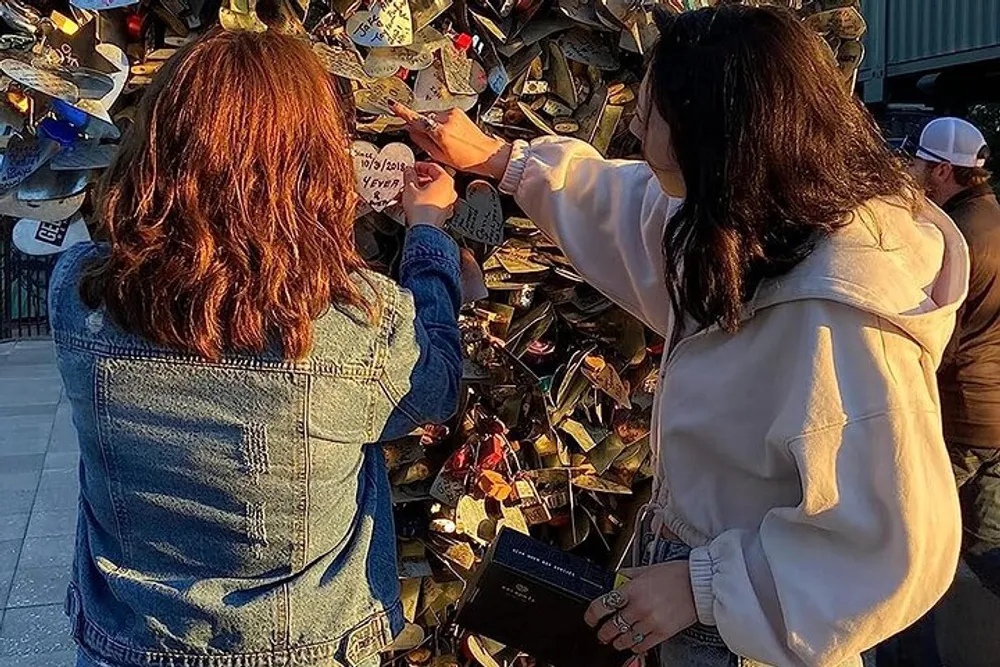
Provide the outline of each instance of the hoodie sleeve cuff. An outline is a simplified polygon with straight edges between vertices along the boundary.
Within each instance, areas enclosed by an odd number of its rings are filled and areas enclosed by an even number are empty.
[[[715,600],[712,585],[714,574],[714,566],[708,546],[691,549],[689,565],[691,582],[698,619],[700,623],[709,626],[715,626],[714,605]]]
[[[517,140],[512,144],[511,155],[499,186],[500,191],[511,196],[515,194],[519,185],[525,169],[530,145],[526,142],[522,140]]]

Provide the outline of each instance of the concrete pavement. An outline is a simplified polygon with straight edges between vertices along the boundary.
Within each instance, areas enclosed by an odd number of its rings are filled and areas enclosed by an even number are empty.
[[[4,667],[72,667],[75,663],[75,652],[63,611],[63,602],[73,555],[78,487],[77,473],[78,447],[69,406],[65,401],[51,341],[23,341],[15,343],[0,343],[0,603],[0,664]]]

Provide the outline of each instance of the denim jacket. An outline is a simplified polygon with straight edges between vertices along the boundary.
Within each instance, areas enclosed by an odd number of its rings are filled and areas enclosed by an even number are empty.
[[[359,665],[374,656],[403,628],[390,491],[382,450],[370,444],[403,436],[423,423],[444,421],[456,410],[461,372],[461,349],[456,317],[461,303],[458,249],[439,229],[419,225],[408,232],[401,264],[401,286],[375,274],[365,275],[368,294],[376,291],[382,305],[375,325],[335,307],[314,323],[314,348],[304,361],[284,361],[279,353],[228,355],[216,363],[161,347],[119,329],[102,310],[88,310],[77,295],[81,269],[107,247],[82,243],[63,254],[50,281],[50,311],[59,364],[79,436],[81,490],[74,571],[66,602],[75,638],[87,655],[115,666],[222,667]]]

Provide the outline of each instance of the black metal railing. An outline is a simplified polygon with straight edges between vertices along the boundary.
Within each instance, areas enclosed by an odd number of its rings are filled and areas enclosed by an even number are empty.
[[[57,256],[29,256],[19,251],[13,244],[11,237],[12,228],[15,221],[9,218],[0,218],[0,340],[47,336],[49,332],[47,301],[49,278]]]

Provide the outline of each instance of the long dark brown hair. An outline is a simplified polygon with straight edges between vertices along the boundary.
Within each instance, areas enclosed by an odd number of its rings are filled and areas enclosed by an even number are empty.
[[[692,316],[701,327],[719,323],[727,332],[739,330],[741,309],[763,279],[784,274],[810,254],[816,242],[848,222],[853,211],[871,198],[900,196],[916,206],[915,190],[899,159],[890,152],[869,113],[844,83],[828,48],[786,8],[726,5],[672,16],[657,11],[656,18],[661,35],[653,53],[649,72],[652,103],[670,126],[676,157],[686,183],[687,198],[665,234],[666,278],[675,312]]]
[[[87,268],[79,288],[85,304],[95,308],[103,305],[119,326],[159,344],[215,360],[228,351],[259,353],[278,342],[286,359],[305,357],[312,345],[312,322],[333,305],[352,307],[371,317],[374,307],[362,294],[355,275],[364,265],[354,246],[353,225],[355,203],[349,129],[334,85],[306,41],[269,31],[261,34],[231,33],[217,29],[171,57],[144,96],[134,123],[99,188],[100,223],[111,245],[110,255]]]

